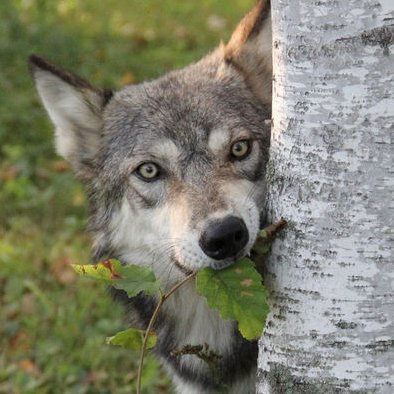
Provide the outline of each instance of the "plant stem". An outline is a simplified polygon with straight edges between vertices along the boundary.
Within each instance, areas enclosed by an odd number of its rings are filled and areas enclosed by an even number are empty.
[[[149,322],[148,326],[145,333],[142,348],[141,350],[139,364],[137,378],[137,394],[141,394],[141,386],[142,372],[147,343],[149,336],[156,321],[160,310],[165,301],[176,291],[187,282],[191,279],[195,277],[197,272],[193,272],[187,276],[174,286],[168,293],[160,295],[160,299]]]
[[[279,232],[284,228],[286,227],[287,223],[287,221],[283,218],[282,218],[277,222],[272,224],[264,228],[263,230],[266,231],[268,239],[270,240],[274,240]]]

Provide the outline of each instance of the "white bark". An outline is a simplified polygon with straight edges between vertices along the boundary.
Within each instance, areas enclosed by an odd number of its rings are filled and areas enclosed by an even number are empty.
[[[258,382],[257,393],[339,393],[343,392],[394,393],[394,260],[393,255],[394,179],[394,89],[393,74],[394,0],[298,0],[277,0],[273,2],[274,83],[272,148],[268,172],[269,185],[269,214],[272,222],[283,216],[290,222],[288,229],[274,245],[265,276],[266,285],[271,290],[271,310],[260,346]]]

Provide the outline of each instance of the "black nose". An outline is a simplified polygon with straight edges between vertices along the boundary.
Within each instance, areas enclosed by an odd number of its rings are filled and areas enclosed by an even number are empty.
[[[233,216],[229,216],[219,221],[211,222],[200,238],[199,244],[204,253],[215,260],[221,260],[230,257],[234,257],[242,250],[249,240],[249,234],[244,221],[239,218]]]

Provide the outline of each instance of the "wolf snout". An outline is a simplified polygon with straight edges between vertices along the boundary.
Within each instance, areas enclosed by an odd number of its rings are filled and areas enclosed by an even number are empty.
[[[210,223],[202,234],[198,244],[206,255],[216,260],[221,260],[232,257],[236,257],[249,241],[249,233],[244,221],[238,217],[232,216],[228,216],[224,218]]]

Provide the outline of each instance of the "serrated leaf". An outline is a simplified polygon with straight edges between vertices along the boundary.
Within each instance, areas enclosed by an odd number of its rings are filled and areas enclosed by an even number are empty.
[[[73,269],[78,273],[85,276],[108,283],[118,289],[126,291],[129,297],[133,297],[137,295],[141,292],[152,295],[158,291],[160,287],[160,283],[156,278],[153,272],[149,268],[132,265],[122,265],[118,260],[111,260],[99,263],[95,265],[72,265]]]
[[[129,297],[133,297],[137,295],[141,292],[151,295],[155,294],[160,288],[160,282],[156,278],[152,270],[148,268],[133,265],[121,266],[117,270],[121,276],[121,278],[117,279],[112,283],[115,288],[123,290],[127,293]]]
[[[140,351],[142,347],[145,333],[144,331],[131,328],[124,331],[119,332],[113,336],[106,338],[106,343],[111,345],[118,346],[135,351]],[[152,349],[156,344],[157,340],[157,336],[151,332],[148,338],[147,343],[147,349]]]
[[[198,293],[206,298],[210,308],[218,310],[223,319],[234,320],[238,321],[238,327],[240,332],[243,337],[249,340],[257,339],[262,333],[268,312],[267,297],[267,292],[262,283],[261,275],[254,269],[254,263],[245,257],[230,267],[223,270],[216,271],[211,268],[206,268],[199,271],[196,278],[196,286]]]

